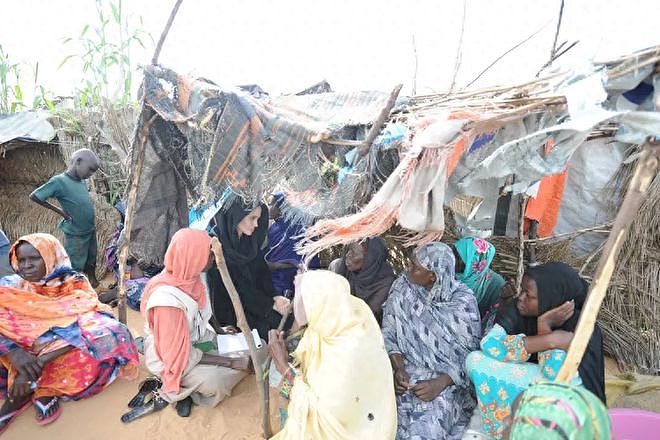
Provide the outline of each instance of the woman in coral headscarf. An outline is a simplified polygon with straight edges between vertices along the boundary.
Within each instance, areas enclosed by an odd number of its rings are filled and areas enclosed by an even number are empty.
[[[134,341],[127,328],[114,318],[109,307],[99,302],[96,293],[85,276],[75,272],[61,243],[53,236],[46,234],[32,234],[20,238],[10,249],[9,257],[16,276],[4,280],[0,290],[0,393],[6,400],[0,411],[0,433],[6,430],[17,415],[34,405],[38,424],[52,423],[60,414],[59,398],[78,400],[100,392],[118,376],[131,379],[137,376],[139,361]]]
[[[269,347],[278,372],[283,375],[281,394],[290,399],[284,429],[272,438],[280,440],[320,439],[393,439],[396,432],[396,407],[393,386],[393,379],[381,332],[373,315],[365,302],[351,295],[348,281],[335,273],[319,270],[305,273],[296,278],[296,295],[294,301],[294,315],[298,325],[307,327],[293,356],[294,364],[290,366],[282,335],[273,329],[269,334]]]
[[[209,235],[204,231],[185,228],[175,233],[165,254],[165,269],[150,280],[145,289],[141,304],[141,312],[145,320],[145,362],[148,369],[160,377],[163,386],[158,395],[169,403],[177,403],[177,413],[184,417],[189,415],[193,403],[206,406],[216,406],[249,371],[249,357],[229,358],[214,354],[216,335],[208,326],[212,311],[202,273],[211,268],[212,260]]]

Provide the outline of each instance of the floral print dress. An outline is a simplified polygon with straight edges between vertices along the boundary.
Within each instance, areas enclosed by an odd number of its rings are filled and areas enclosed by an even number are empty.
[[[511,407],[518,394],[525,390],[531,384],[546,380],[554,380],[566,357],[566,352],[558,349],[545,351],[538,353],[538,364],[527,362],[531,356],[525,349],[525,334],[508,335],[501,325],[495,324],[481,342],[481,350],[469,354],[466,361],[466,365],[469,376],[476,390],[478,404],[481,414],[483,432],[495,438],[501,438],[505,420],[511,413]],[[572,382],[576,384],[582,384],[578,377]]]

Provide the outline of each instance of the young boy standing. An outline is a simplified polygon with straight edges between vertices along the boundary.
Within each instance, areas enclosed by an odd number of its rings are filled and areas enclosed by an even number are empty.
[[[97,244],[95,222],[95,212],[85,180],[100,168],[100,160],[94,152],[88,149],[80,149],[73,153],[69,168],[63,173],[54,176],[47,182],[35,190],[30,195],[30,199],[40,205],[52,210],[63,217],[59,224],[59,228],[64,232],[65,236],[64,246],[68,254],[74,269],[87,275],[93,287],[97,287],[98,283],[95,274],[97,251]],[[47,202],[50,197],[56,198],[62,208]]]

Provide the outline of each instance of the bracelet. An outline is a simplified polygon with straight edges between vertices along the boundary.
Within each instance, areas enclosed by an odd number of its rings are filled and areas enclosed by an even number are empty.
[[[282,376],[282,384],[280,390],[280,395],[288,400],[290,395],[291,389],[292,389],[296,374],[294,369],[290,366]]]

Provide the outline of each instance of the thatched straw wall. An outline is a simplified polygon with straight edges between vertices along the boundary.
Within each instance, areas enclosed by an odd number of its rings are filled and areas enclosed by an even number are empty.
[[[29,194],[52,176],[66,170],[65,161],[58,147],[54,145],[35,144],[7,151],[3,157],[0,156],[0,227],[12,241],[23,235],[38,232],[50,233],[62,240],[63,236],[57,225],[60,219],[55,213],[39,206],[29,200]],[[99,253],[97,261],[97,277],[103,277],[106,271],[103,259],[103,250],[109,243],[119,221],[119,214],[99,195],[92,192],[91,196],[96,210],[97,228],[97,237],[99,245]]]

